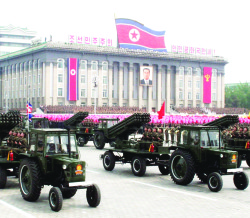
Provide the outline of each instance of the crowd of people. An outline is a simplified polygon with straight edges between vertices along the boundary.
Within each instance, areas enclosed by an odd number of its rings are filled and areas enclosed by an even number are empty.
[[[87,112],[91,113],[89,114],[94,114],[95,110],[94,106],[81,106],[71,105],[67,105],[61,106],[63,105],[57,105],[53,106],[49,105],[45,106],[46,105],[43,105],[39,108],[45,113],[63,114],[68,113]],[[128,107],[112,106],[114,107],[106,106],[98,106],[100,107],[96,107],[96,114],[126,114],[141,113],[145,113],[146,111],[145,109],[141,109],[138,107]]]
[[[232,126],[231,126],[227,129],[223,131],[222,132],[224,138],[226,139],[231,138],[246,139],[250,139],[250,133],[249,128],[250,130],[249,126],[245,125],[237,124]]]

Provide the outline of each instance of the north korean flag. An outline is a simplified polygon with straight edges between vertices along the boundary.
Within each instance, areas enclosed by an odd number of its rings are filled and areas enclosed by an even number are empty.
[[[155,31],[146,27],[140,23],[137,22],[129,19],[115,19],[117,31],[119,46],[121,48],[137,49],[146,50],[151,50],[163,52],[167,52],[167,51],[164,40],[165,31]]]

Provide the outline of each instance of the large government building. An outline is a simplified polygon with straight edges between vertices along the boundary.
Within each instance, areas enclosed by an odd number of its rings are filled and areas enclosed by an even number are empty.
[[[0,79],[1,84],[0,97],[0,107],[5,108],[25,108],[27,101],[31,102],[34,108],[44,105],[83,105],[88,106],[96,104],[98,106],[136,106],[140,108],[145,108],[148,112],[160,110],[162,104],[165,100],[166,106],[166,112],[169,112],[171,107],[214,107],[223,108],[225,100],[224,85],[225,72],[224,68],[227,62],[223,57],[213,56],[201,56],[190,54],[181,54],[129,49],[69,43],[64,43],[49,41],[25,49],[0,56]],[[142,78],[142,68],[147,68],[151,69],[151,77],[152,85],[142,85],[140,82]],[[211,85],[208,92],[212,100],[208,103],[204,99],[207,91],[204,87],[205,81],[210,81]],[[205,75],[205,68],[211,69],[211,76]]]

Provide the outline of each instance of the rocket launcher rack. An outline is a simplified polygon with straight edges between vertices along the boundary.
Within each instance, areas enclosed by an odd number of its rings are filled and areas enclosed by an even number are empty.
[[[4,114],[0,114],[0,141],[1,141],[7,136],[8,136],[10,130],[11,130],[18,125],[21,121],[21,117],[20,112],[10,111],[9,112]]]
[[[75,128],[90,114],[87,112],[79,112],[77,113],[70,118],[63,122],[64,126],[67,126],[71,128]]]
[[[113,126],[107,129],[107,133],[106,137],[109,138],[113,138],[118,137],[126,140],[130,134],[134,133],[143,125],[151,121],[150,114],[148,113],[136,113],[134,114],[120,122]]]
[[[209,122],[205,124],[202,125],[205,126],[216,126],[222,129],[225,129],[229,127],[229,126],[239,122],[239,118],[238,115],[226,115],[213,121]]]

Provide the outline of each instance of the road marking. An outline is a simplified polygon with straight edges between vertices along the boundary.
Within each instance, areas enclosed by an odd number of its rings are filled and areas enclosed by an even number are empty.
[[[0,204],[4,205],[12,209],[13,210],[14,210],[19,213],[24,215],[25,217],[26,218],[35,218],[35,217],[28,213],[16,207],[15,207],[12,205],[4,201],[0,200]]]
[[[96,174],[100,174],[100,172],[89,170],[85,170],[88,172],[95,173]]]
[[[175,190],[176,189],[165,188],[160,186],[149,184],[136,181],[132,180],[129,180],[132,182],[148,186],[156,188],[162,189],[166,191],[169,191],[178,193],[191,196],[204,199],[213,201],[217,201],[218,200],[214,198],[210,198],[208,197],[195,194],[183,191]]]

